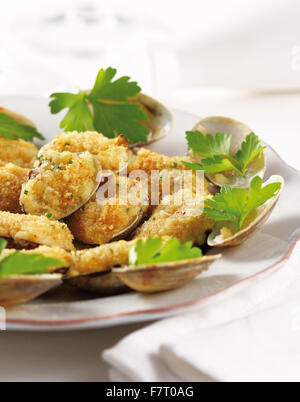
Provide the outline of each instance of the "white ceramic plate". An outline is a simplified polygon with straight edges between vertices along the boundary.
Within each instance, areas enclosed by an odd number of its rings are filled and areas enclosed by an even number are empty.
[[[222,294],[250,282],[271,275],[278,269],[283,269],[284,263],[289,257],[300,234],[300,173],[283,162],[275,151],[269,147],[267,151],[268,167],[266,179],[275,174],[282,175],[286,181],[286,186],[279,203],[268,224],[246,244],[237,248],[227,249],[223,254],[223,259],[215,263],[209,271],[181,289],[156,295],[147,295],[132,293],[114,297],[98,298],[85,294],[71,294],[67,291],[57,290],[30,303],[12,308],[7,311],[7,326],[9,330],[49,331],[72,330],[106,327],[128,323],[158,319],[197,309],[203,303],[208,303],[215,300]],[[59,133],[59,122],[62,116],[53,116],[49,113],[48,102],[45,98],[21,97],[0,97],[0,105],[14,110],[27,116],[36,123],[39,129],[49,140]],[[200,118],[180,111],[174,111],[176,119],[175,129],[171,136],[152,146],[152,150],[171,155],[183,155],[186,151],[185,131],[191,129]]]

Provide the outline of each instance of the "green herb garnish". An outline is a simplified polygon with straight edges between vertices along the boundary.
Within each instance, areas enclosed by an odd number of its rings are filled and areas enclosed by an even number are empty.
[[[149,237],[144,243],[140,238],[135,247],[132,247],[129,254],[129,261],[131,265],[139,266],[146,265],[152,265],[192,259],[197,259],[202,257],[202,253],[201,249],[192,246],[192,242],[188,242],[182,245],[177,238],[172,238],[163,245],[163,241],[162,238],[153,238]]]
[[[251,162],[266,148],[261,145],[260,139],[252,132],[248,135],[242,144],[240,150],[233,156],[230,155],[230,150],[232,138],[232,134],[218,133],[214,136],[210,134],[204,135],[198,131],[193,132],[187,132],[186,136],[190,149],[197,155],[202,158],[201,163],[196,163],[194,164],[183,162],[185,166],[193,170],[200,170],[206,173],[218,173],[230,170],[237,172],[241,177],[246,177],[246,171]]]
[[[149,133],[149,129],[142,122],[148,121],[148,117],[139,104],[130,102],[130,99],[137,97],[141,90],[137,83],[130,81],[130,77],[122,77],[114,81],[117,70],[110,67],[107,70],[101,69],[92,90],[88,93],[80,91],[78,94],[66,93],[55,93],[51,95],[52,100],[49,105],[51,109],[51,113],[56,114],[66,108],[69,109],[66,115],[59,126],[67,131],[76,131],[81,132],[91,130],[95,130],[110,138],[113,138],[122,134],[133,144],[146,141]]]
[[[205,207],[203,210],[207,215],[208,218],[216,221],[228,221],[233,222],[238,232],[242,229],[247,218],[251,213],[264,204],[274,196],[283,185],[280,183],[272,183],[262,187],[262,179],[257,176],[251,182],[249,190],[237,188],[233,188],[227,185],[222,186],[221,193],[215,195],[212,200],[205,200]]]
[[[49,268],[60,268],[65,266],[65,263],[57,259],[46,257],[40,254],[25,254],[19,251],[17,251],[12,254],[6,257],[0,261],[0,277],[5,277],[15,275],[36,275],[45,274],[49,273]],[[0,255],[8,243],[5,240],[1,238],[0,241]]]
[[[19,123],[12,117],[4,113],[0,113],[0,135],[5,138],[11,140],[22,139],[31,143],[35,137],[41,140],[45,140],[45,138],[33,127],[29,125]]]

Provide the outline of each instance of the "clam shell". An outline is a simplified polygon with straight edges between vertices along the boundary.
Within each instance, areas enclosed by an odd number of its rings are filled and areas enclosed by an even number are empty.
[[[150,266],[142,266],[138,267],[130,266],[119,269],[113,269],[113,271],[121,281],[125,283],[130,288],[137,291],[145,293],[154,293],[166,291],[181,287],[203,272],[209,269],[210,265],[221,257],[221,255],[217,255],[213,256],[206,256],[199,259],[162,264]]]
[[[141,210],[140,212],[132,224],[125,228],[120,232],[114,235],[111,241],[116,241],[125,239],[137,229],[140,224],[143,220],[147,212],[147,210]]]
[[[174,126],[175,119],[173,114],[171,110],[155,99],[147,95],[142,93],[138,97],[134,102],[140,103],[143,109],[150,119],[145,123],[149,129],[150,133],[147,141],[131,145],[131,147],[141,147],[149,145],[159,141],[167,137],[171,132]]]
[[[193,131],[199,131],[203,134],[208,134],[215,135],[220,132],[230,134],[232,135],[232,140],[230,154],[233,155],[241,148],[241,145],[246,138],[252,131],[251,129],[241,122],[225,117],[215,116],[217,117],[210,117],[203,119],[194,126]],[[245,188],[249,188],[252,179],[257,175],[263,179],[266,169],[266,161],[264,151],[247,167],[246,178],[241,177],[235,172],[225,172],[214,174],[206,174],[206,178],[214,184],[220,187],[225,184],[229,184],[233,187]],[[201,160],[196,154],[190,153],[198,162]]]
[[[137,98],[131,99],[131,103],[139,103],[148,116],[149,120],[144,123],[149,129],[150,133],[147,141],[134,144],[129,145],[130,148],[139,147],[143,147],[152,144],[161,140],[168,136],[171,132],[174,126],[175,118],[173,112],[157,100],[145,94],[140,93]],[[90,90],[83,91],[88,94]]]
[[[11,276],[3,278],[0,278],[0,305],[4,307],[24,303],[34,299],[51,289],[61,284],[62,274],[47,274],[45,275],[29,275]]]
[[[69,211],[68,212],[68,213],[57,218],[56,220],[61,220],[66,218],[73,214],[81,208],[88,202],[89,202],[91,198],[95,195],[101,184],[102,172],[102,168],[99,161],[96,157],[92,155],[94,160],[94,162],[98,169],[98,172],[95,179],[93,191],[91,192],[85,200],[74,208]],[[39,168],[32,168],[31,178],[28,179],[28,181],[32,180],[38,173]],[[25,207],[20,200],[20,204],[22,209],[25,214],[27,214],[26,208]]]
[[[36,127],[33,122],[26,117],[22,115],[8,109],[0,107],[0,113],[2,113],[6,114],[16,120],[18,123],[27,125],[31,126],[35,128]]]
[[[217,224],[216,227],[208,237],[207,242],[209,246],[214,247],[231,247],[240,245],[246,241],[262,228],[269,218],[277,204],[284,187],[284,179],[280,176],[273,175],[265,184],[266,185],[277,182],[283,183],[282,184],[281,188],[274,197],[258,208],[258,216],[244,229],[233,236],[227,239],[221,240],[217,240],[220,233],[220,229],[226,225],[227,227],[226,222]]]
[[[110,271],[102,273],[89,275],[85,276],[81,276],[67,280],[71,285],[82,290],[101,295],[105,296],[121,294],[130,291],[130,290],[118,277],[115,273]]]

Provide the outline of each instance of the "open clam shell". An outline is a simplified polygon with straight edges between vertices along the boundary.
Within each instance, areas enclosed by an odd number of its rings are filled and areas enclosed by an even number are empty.
[[[58,207],[54,210],[50,203],[51,199],[46,204],[45,201],[42,209],[39,200],[39,204],[35,198],[31,199],[33,191],[28,192],[27,186],[36,179],[37,176],[43,174],[43,164],[45,161],[50,164],[49,160],[44,159],[32,169],[27,183],[23,184],[23,191],[20,198],[20,205],[25,214],[40,215],[45,215],[48,213],[56,220],[62,220],[73,214],[86,204],[96,193],[101,183],[102,175],[102,168],[98,159],[94,155],[89,155],[92,159],[94,168],[93,177],[90,177],[89,189],[88,193],[85,189],[87,180],[85,177],[85,183],[82,179],[80,185],[77,186],[78,192],[77,197],[72,197],[72,201],[69,205],[64,205],[63,209],[58,210]],[[53,178],[52,182],[54,189],[58,180],[54,180],[55,169],[53,169]],[[81,201],[74,203],[73,201],[78,198]],[[85,153],[73,153],[78,156]],[[66,187],[64,192],[68,192],[68,188]],[[36,196],[41,196],[38,192]],[[30,209],[25,205],[29,205]],[[84,194],[84,197],[80,194]],[[32,205],[32,204],[34,204],[34,209]]]
[[[151,266],[139,266],[141,267],[130,266],[122,268],[115,268],[113,271],[121,281],[125,283],[130,288],[137,291],[145,293],[156,293],[175,289],[183,286],[203,272],[209,269],[210,265],[221,257],[221,255],[216,255],[212,256],[205,256],[199,259],[162,264]]]
[[[0,278],[0,305],[4,307],[10,306],[27,302],[36,298],[51,289],[61,284],[62,276],[61,274],[48,274],[44,275],[29,275],[11,276],[3,278]]]
[[[231,247],[240,245],[246,241],[262,228],[269,218],[277,204],[284,187],[284,179],[280,176],[274,175],[264,184],[266,185],[277,182],[282,183],[281,189],[276,193],[276,195],[256,210],[250,222],[246,227],[246,228],[230,237],[224,238],[221,233],[222,228],[226,227],[231,228],[231,224],[227,222],[223,222],[217,223],[211,234],[208,237],[208,245],[212,247]]]
[[[73,278],[67,281],[72,285],[82,290],[104,296],[116,295],[124,293],[131,291],[118,277],[116,274],[109,271],[99,273],[85,276],[81,276]]]
[[[143,210],[141,207],[141,209],[135,220],[128,226],[118,233],[114,235],[111,241],[116,241],[120,240],[125,239],[135,231],[139,226],[144,219],[147,212],[148,211],[144,208]]]
[[[159,141],[163,139],[168,136],[171,132],[174,126],[175,117],[171,110],[157,100],[141,92],[136,98],[132,98],[130,102],[140,104],[142,108],[146,113],[148,117],[148,121],[144,123],[149,129],[150,133],[146,142],[142,142],[130,145],[131,148],[137,147],[141,147],[149,145]],[[83,91],[88,94],[90,90]]]
[[[171,132],[173,128],[175,119],[173,114],[170,109],[165,106],[155,99],[147,95],[142,93],[133,102],[139,103],[148,116],[149,120],[145,123],[149,129],[150,133],[147,141],[143,143],[138,143],[131,146],[134,147],[140,147],[149,145],[159,141],[163,139],[168,136]]]
[[[232,140],[230,154],[233,155],[241,148],[241,144],[245,141],[246,137],[253,131],[243,123],[229,118],[215,116],[217,117],[210,117],[203,119],[194,126],[193,131],[198,131],[204,134],[216,135],[218,133],[232,134]],[[211,174],[206,174],[206,176],[210,182],[220,187],[225,184],[229,184],[233,187],[245,188],[249,188],[251,182],[254,177],[258,176],[263,179],[266,169],[266,160],[264,152],[261,152],[252,162],[247,169],[245,178],[233,171]],[[199,162],[201,158],[190,151],[190,155]]]

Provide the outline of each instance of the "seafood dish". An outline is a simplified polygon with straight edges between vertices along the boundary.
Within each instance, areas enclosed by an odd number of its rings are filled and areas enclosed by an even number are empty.
[[[265,149],[260,140],[246,124],[224,117],[210,117],[203,119],[194,127],[186,127],[187,148],[182,155],[169,156],[152,151],[146,147],[155,139],[155,131],[164,126],[162,138],[166,136],[166,128],[156,115],[148,110],[149,98],[143,98],[146,102],[137,115],[142,125],[144,115],[151,118],[145,125],[153,131],[147,143],[144,131],[140,130],[140,141],[136,140],[140,129],[136,124],[136,137],[128,135],[128,120],[119,128],[122,117],[120,104],[118,117],[119,123],[110,131],[111,120],[105,125],[96,117],[94,124],[82,122],[76,131],[66,117],[62,123],[63,133],[53,133],[53,140],[39,148],[33,138],[42,138],[31,120],[5,108],[0,108],[0,305],[7,306],[28,302],[58,286],[68,286],[101,296],[121,294],[125,292],[157,293],[173,290],[185,285],[217,262],[221,266],[222,248],[239,246],[261,229],[272,213],[284,188],[284,178],[275,175],[265,179],[266,166]],[[96,114],[95,87],[87,98],[86,115],[93,105]],[[133,113],[140,105],[131,99],[126,107]],[[1,117],[9,129],[1,131]],[[52,114],[61,110],[52,102]],[[119,101],[111,95],[109,106]]]

